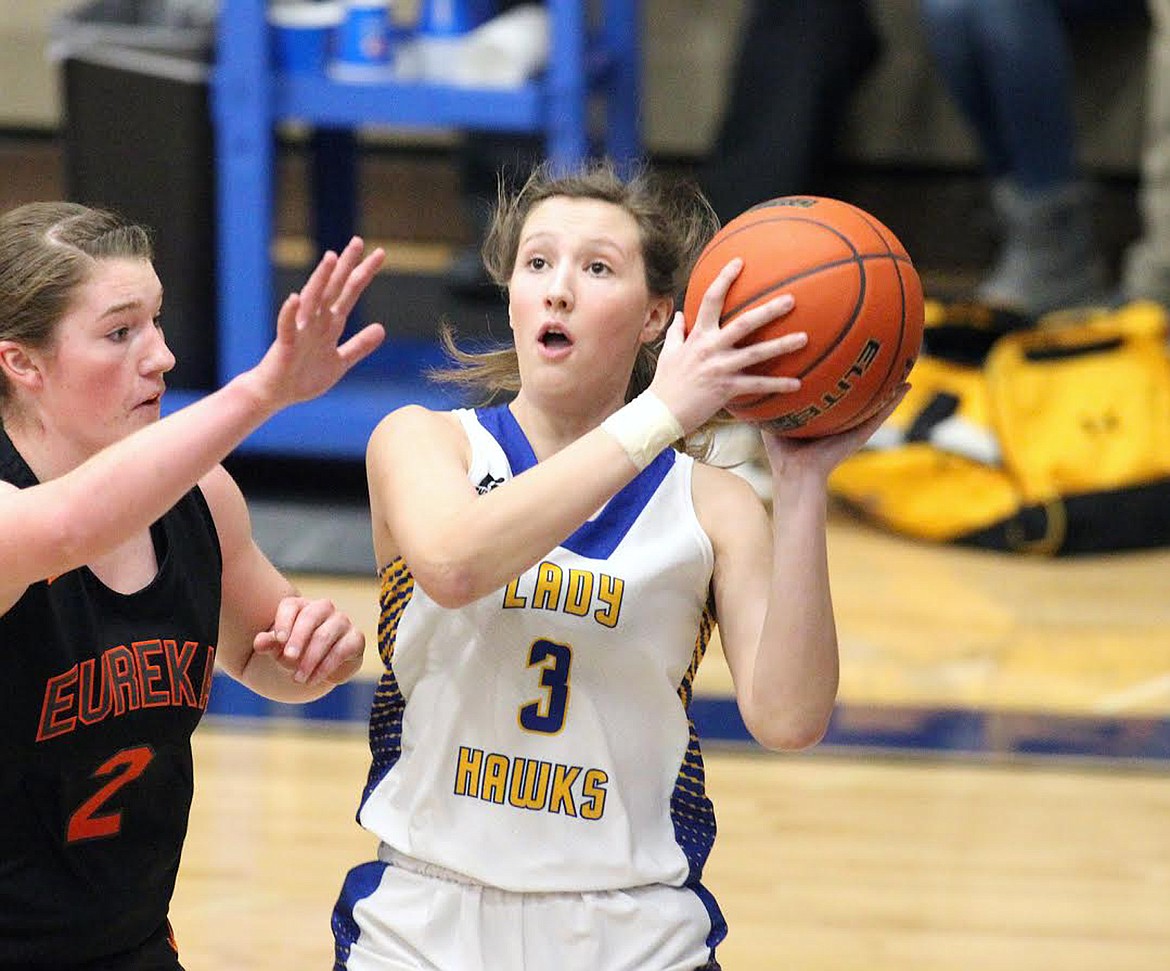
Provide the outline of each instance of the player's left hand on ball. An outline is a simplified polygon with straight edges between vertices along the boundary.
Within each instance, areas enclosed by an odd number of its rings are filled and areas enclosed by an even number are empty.
[[[280,666],[291,672],[296,682],[316,685],[324,682],[343,683],[360,670],[365,642],[364,634],[328,599],[311,600],[301,597],[285,597],[278,606],[272,628],[256,635],[253,646],[256,653],[271,654]]]

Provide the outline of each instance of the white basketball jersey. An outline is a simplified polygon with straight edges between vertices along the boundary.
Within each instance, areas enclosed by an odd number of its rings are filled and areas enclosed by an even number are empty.
[[[370,730],[373,764],[358,816],[360,823],[398,852],[488,885],[519,892],[608,890],[656,883],[696,886],[713,839],[716,821],[707,798],[698,740],[688,716],[692,682],[713,626],[709,597],[714,552],[695,515],[691,495],[692,459],[668,449],[569,538],[513,582],[462,609],[441,609],[415,584],[402,559],[388,565],[382,575],[379,648],[386,667],[374,700]],[[470,480],[482,494],[535,464],[535,456],[509,409],[502,407],[457,413],[471,442]]]

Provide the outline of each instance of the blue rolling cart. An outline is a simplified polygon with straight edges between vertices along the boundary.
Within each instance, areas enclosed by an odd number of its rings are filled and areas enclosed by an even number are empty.
[[[271,63],[264,0],[222,0],[217,29],[217,54],[211,82],[211,113],[215,136],[218,232],[218,314],[217,373],[220,384],[259,361],[273,335],[273,269],[269,252],[274,222],[275,125],[285,121],[299,121],[321,134],[333,161],[318,165],[318,210],[322,191],[347,197],[331,209],[333,239],[346,237],[354,221],[351,130],[364,125],[510,131],[544,136],[547,156],[556,164],[571,164],[599,151],[624,164],[640,155],[639,119],[640,95],[639,6],[637,0],[603,0],[596,26],[591,26],[583,0],[546,0],[551,28],[548,70],[517,89],[491,90],[408,82],[342,83],[323,76],[281,73]],[[434,342],[395,340],[392,333],[377,354],[388,366],[374,375],[368,368],[353,374],[322,398],[290,408],[266,422],[239,450],[293,457],[361,459],[370,433],[383,415],[408,401],[448,408],[452,400],[420,381],[419,367],[435,357]],[[594,102],[603,106],[604,130],[595,144],[589,128]],[[179,390],[167,394],[169,410],[192,401],[199,393]]]

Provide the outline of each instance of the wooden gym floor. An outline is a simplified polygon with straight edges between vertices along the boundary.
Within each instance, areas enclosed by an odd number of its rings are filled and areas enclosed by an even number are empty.
[[[1162,971],[1170,965],[1170,607],[1165,590],[1170,550],[1052,562],[926,545],[879,533],[841,513],[831,519],[830,552],[842,647],[843,676],[839,709],[827,742],[804,754],[766,755],[745,741],[728,697],[729,678],[718,649],[710,652],[700,672],[695,710],[705,734],[709,789],[721,826],[705,880],[722,904],[731,932],[719,955],[727,971],[849,971],[1039,971]],[[378,662],[372,651],[361,682],[303,710],[259,703],[219,682],[196,742],[197,793],[173,917],[188,970],[299,971],[327,968],[331,959],[329,912],[346,868],[373,855],[373,842],[353,820],[367,765],[363,720]],[[377,593],[373,578],[306,575],[297,578],[306,593],[332,596],[373,636]]]

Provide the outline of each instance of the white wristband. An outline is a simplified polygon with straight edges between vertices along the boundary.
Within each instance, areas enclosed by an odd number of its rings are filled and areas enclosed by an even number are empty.
[[[665,448],[684,436],[684,431],[677,419],[661,399],[647,390],[604,420],[601,427],[618,441],[637,470],[641,471]]]

